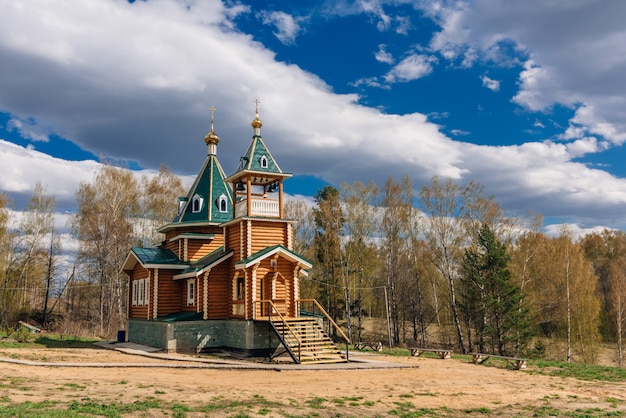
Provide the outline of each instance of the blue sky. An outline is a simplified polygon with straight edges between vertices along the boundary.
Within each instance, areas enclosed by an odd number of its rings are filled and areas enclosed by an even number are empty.
[[[55,1],[4,2],[0,28],[0,164],[4,169],[0,189],[12,196],[18,210],[40,179],[57,198],[60,211],[72,210],[78,181],[90,181],[98,155],[123,160],[140,173],[156,171],[162,162],[187,180],[197,173],[207,152],[203,140],[210,126],[209,106],[216,106],[215,129],[221,139],[218,154],[226,174],[232,173],[250,141],[255,99],[259,99],[263,138],[283,169],[296,175],[286,183],[286,192],[311,196],[323,184],[374,180],[381,186],[389,175],[399,179],[408,173],[418,191],[433,175],[483,183],[487,194],[495,196],[509,214],[524,217],[530,210],[545,215],[547,230],[564,221],[580,232],[602,227],[623,228],[626,224],[626,170],[623,165],[626,124],[626,3],[619,0],[523,1],[484,0],[464,1],[260,1],[98,0],[71,3]]]

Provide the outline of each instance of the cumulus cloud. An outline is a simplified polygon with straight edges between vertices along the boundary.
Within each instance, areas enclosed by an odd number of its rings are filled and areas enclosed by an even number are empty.
[[[422,54],[412,54],[405,58],[394,67],[384,76],[384,80],[388,83],[406,82],[418,79],[429,75],[433,70],[433,66],[437,61],[436,57]]]
[[[47,142],[49,141],[49,137],[44,128],[32,120],[22,120],[15,118],[9,120],[6,127],[8,132],[17,131],[19,132],[20,136],[34,141]]]
[[[532,112],[548,112],[557,104],[572,108],[582,107],[571,123],[580,125],[581,130],[604,136],[614,144],[622,144],[626,128],[626,35],[622,18],[626,13],[626,3],[618,0],[598,2],[590,0],[555,2],[536,0],[510,3],[497,0],[485,0],[477,2],[426,2],[420,5],[428,16],[441,27],[430,42],[430,48],[450,60],[464,60],[467,54],[478,56],[470,61],[489,60],[498,65],[514,65],[524,56],[519,79],[519,89],[512,100]],[[584,123],[580,113],[594,110],[585,115]]]
[[[484,87],[485,87],[492,91],[499,91],[500,89],[500,81],[498,80],[492,79],[485,75],[484,75],[480,77],[480,78]]]
[[[284,45],[293,45],[298,35],[302,30],[299,22],[303,18],[294,18],[293,16],[283,12],[271,11],[273,12],[260,12],[259,15],[263,23],[263,24],[275,26],[277,30],[274,34]]]
[[[384,63],[391,64],[390,65],[394,63],[394,60],[392,54],[386,51],[386,45],[384,44],[380,44],[379,47],[378,51],[375,53],[375,57],[378,62],[382,62]]]
[[[209,106],[216,106],[215,129],[220,138],[218,156],[227,174],[232,173],[250,141],[255,98],[259,98],[263,138],[285,172],[315,175],[331,183],[375,180],[381,185],[389,175],[399,179],[408,173],[418,187],[436,174],[463,181],[478,180],[512,212],[524,215],[530,208],[547,216],[566,216],[587,224],[621,225],[625,223],[626,181],[573,161],[577,157],[623,141],[624,105],[617,97],[625,97],[619,41],[614,20],[592,26],[600,35],[592,39],[609,39],[615,57],[604,57],[588,45],[589,59],[581,60],[575,46],[583,46],[585,25],[571,23],[557,28],[533,15],[533,8],[554,7],[553,19],[565,11],[581,18],[583,2],[517,2],[508,12],[496,1],[465,2],[463,8],[444,9],[439,2],[429,2],[428,15],[443,28],[429,43],[429,49],[408,55],[383,77],[386,84],[409,82],[429,75],[440,60],[454,60],[458,64],[471,65],[506,40],[514,40],[515,47],[533,52],[522,71],[516,101],[528,111],[546,111],[554,102],[579,107],[563,142],[538,142],[502,147],[477,146],[448,138],[434,122],[446,113],[393,115],[363,105],[357,94],[336,94],[322,79],[291,64],[277,62],[275,54],[235,27],[235,17],[250,10],[240,6],[229,7],[220,2],[182,2],[167,0],[130,3],[116,0],[64,3],[33,0],[5,3],[0,18],[0,106],[17,121],[35,121],[30,128],[44,127],[96,155],[136,161],[142,166],[156,168],[164,162],[178,174],[194,176],[207,155],[204,137],[210,126]],[[71,208],[78,181],[91,181],[97,162],[67,162],[0,141],[0,189],[17,195],[29,194],[35,179],[41,179],[65,206]],[[295,24],[283,31],[286,40],[296,38]],[[373,9],[382,22],[393,22],[392,15]],[[383,83],[375,78],[362,78],[361,85]],[[605,17],[599,11],[585,10],[596,18]],[[502,58],[505,49],[491,56]]]

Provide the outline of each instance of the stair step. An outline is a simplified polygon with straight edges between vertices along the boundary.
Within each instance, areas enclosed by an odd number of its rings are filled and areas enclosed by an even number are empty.
[[[303,359],[302,358],[302,363],[306,363],[308,364],[312,363],[319,364],[338,363],[346,362],[344,358],[337,358],[335,359],[327,359],[319,360],[307,361]]]
[[[300,363],[314,364],[321,363],[337,363],[346,361],[341,352],[325,332],[316,318],[290,318],[283,321],[275,321],[271,323],[277,332],[283,343],[295,356],[299,356]]]

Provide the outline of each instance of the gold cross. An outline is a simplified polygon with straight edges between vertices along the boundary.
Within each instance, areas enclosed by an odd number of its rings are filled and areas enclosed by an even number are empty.
[[[211,111],[211,123],[215,122],[214,121],[214,113],[216,109],[214,106],[212,106],[208,109]]]
[[[258,99],[254,99],[256,100],[254,101],[256,105],[255,111],[257,118],[258,116],[258,106],[260,102]]]

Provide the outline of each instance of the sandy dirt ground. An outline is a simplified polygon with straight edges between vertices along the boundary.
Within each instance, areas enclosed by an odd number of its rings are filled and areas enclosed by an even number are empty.
[[[476,365],[467,360],[384,356],[370,353],[373,358],[418,367],[365,370],[282,370],[189,369],[122,367],[54,367],[25,365],[0,362],[0,406],[51,400],[64,407],[73,402],[125,403],[153,399],[164,405],[185,405],[190,408],[180,416],[416,416],[422,413],[428,416],[486,415],[515,416],[562,416],[571,411],[588,411],[587,416],[603,416],[609,413],[626,415],[626,382],[608,382],[586,381],[541,375],[531,367],[520,371],[506,368],[502,365]],[[176,364],[169,360],[154,359],[97,348],[67,349],[8,349],[0,349],[0,357],[45,362],[144,364]],[[156,409],[148,411],[136,411],[123,416],[172,416],[171,412]],[[192,409],[203,405],[222,405],[217,408]]]

